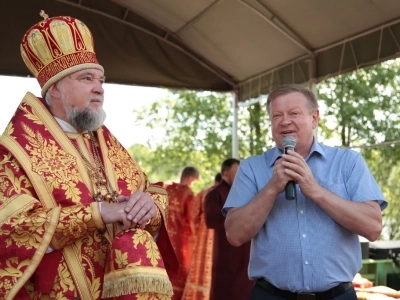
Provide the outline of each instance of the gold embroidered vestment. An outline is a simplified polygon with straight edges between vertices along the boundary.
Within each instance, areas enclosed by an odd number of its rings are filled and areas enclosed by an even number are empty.
[[[109,285],[107,295],[112,296],[113,290],[118,287],[117,281],[130,272],[134,288],[124,292],[132,294],[118,299],[170,299],[170,284],[164,265],[168,259],[170,246],[164,224],[168,207],[166,192],[162,188],[150,184],[146,176],[112,134],[103,125],[96,133],[103,162],[108,178],[117,192],[123,195],[129,195],[139,190],[146,192],[153,198],[158,209],[158,214],[144,230],[138,229],[129,230],[127,237],[120,249],[114,247],[124,234],[115,224],[104,226],[97,203],[93,202],[93,186],[77,147],[82,147],[83,139],[81,135],[75,138],[65,134],[44,105],[43,100],[27,93],[0,139],[0,246],[0,299],[73,299],[78,296],[82,299],[93,300],[101,298],[104,287],[104,276]],[[156,244],[152,236],[158,231],[158,239]],[[160,254],[159,248],[166,250]],[[107,262],[107,257],[112,260]]]

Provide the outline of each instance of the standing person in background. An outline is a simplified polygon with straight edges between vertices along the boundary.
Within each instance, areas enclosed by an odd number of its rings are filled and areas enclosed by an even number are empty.
[[[193,246],[195,240],[192,232],[191,223],[193,219],[192,212],[195,195],[190,188],[193,182],[199,179],[199,172],[194,166],[187,166],[181,171],[180,183],[174,183],[166,186],[169,202],[168,231],[172,244],[179,262],[179,270],[177,276],[171,279],[174,291],[173,300],[181,300],[187,277]]]
[[[174,257],[164,223],[168,206],[166,191],[160,186],[152,185],[138,165],[104,125],[105,113],[102,107],[104,99],[104,70],[97,60],[92,36],[87,26],[80,20],[67,16],[49,18],[42,10],[41,15],[44,19],[30,28],[22,38],[20,49],[23,60],[41,86],[41,98],[27,92],[0,139],[0,299],[39,299],[94,300],[111,297],[115,299],[169,299],[172,295],[172,286],[164,266],[170,264],[169,253]]]
[[[201,191],[196,195],[193,207],[193,215],[192,230],[196,239],[192,254],[188,275],[182,299],[187,300],[208,300],[209,298],[211,285],[213,245],[214,235],[214,230],[207,227],[205,223],[204,206],[205,197],[210,190],[216,186],[222,181],[222,177],[221,173],[217,173],[214,179],[214,185]]]
[[[311,299],[330,299],[353,300],[357,299],[356,294],[351,282],[362,265],[359,235],[371,240],[377,239],[381,233],[382,227],[381,210],[386,207],[387,203],[375,180],[361,155],[353,150],[330,147],[318,143],[314,137],[314,130],[317,126],[319,117],[318,103],[314,93],[300,85],[284,85],[269,93],[267,107],[272,126],[272,136],[277,146],[260,155],[251,157],[242,162],[223,210],[227,214],[225,226],[228,239],[233,246],[239,246],[252,240],[251,257],[249,268],[250,277],[256,281],[250,300]],[[282,142],[286,136],[291,136],[296,142],[295,149],[284,154]],[[285,189],[289,181],[293,181],[297,197],[293,200],[286,200]]]
[[[249,261],[250,245],[250,241],[238,247],[234,247],[227,241],[224,225],[225,219],[221,212],[229,193],[237,171],[240,161],[233,158],[229,158],[224,161],[221,166],[222,182],[215,187],[206,195],[204,212],[206,224],[209,228],[214,229],[213,257],[212,266],[212,280],[210,294],[210,300],[230,299],[231,300],[241,300],[249,298],[253,282],[249,280],[247,270]]]

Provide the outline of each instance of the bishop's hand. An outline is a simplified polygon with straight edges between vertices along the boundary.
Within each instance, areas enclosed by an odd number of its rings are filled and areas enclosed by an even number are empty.
[[[135,191],[132,195],[128,196],[124,196],[122,195],[118,197],[118,201],[125,204],[124,210],[126,214],[126,218],[131,221],[132,227],[139,226],[143,228],[150,222],[151,218],[156,217],[157,209],[153,199],[147,193],[140,191]]]

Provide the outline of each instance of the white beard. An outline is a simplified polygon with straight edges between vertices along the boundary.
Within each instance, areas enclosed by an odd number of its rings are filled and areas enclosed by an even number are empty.
[[[88,106],[82,109],[75,108],[70,105],[65,91],[61,85],[59,87],[61,91],[61,99],[63,103],[66,114],[67,119],[69,123],[77,129],[84,131],[94,131],[103,125],[106,118],[106,114],[102,107],[100,107],[97,109],[92,109]],[[103,95],[94,95],[89,99],[88,103],[90,103],[90,100],[103,100]]]

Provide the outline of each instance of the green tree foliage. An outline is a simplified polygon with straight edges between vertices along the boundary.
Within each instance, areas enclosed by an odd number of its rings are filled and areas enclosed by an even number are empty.
[[[387,175],[387,184],[383,186],[383,190],[390,204],[384,212],[384,227],[390,240],[400,240],[400,224],[399,220],[400,212],[400,205],[399,201],[400,197],[400,165],[398,164],[391,168],[391,172]]]
[[[384,234],[388,239],[395,240],[400,240],[400,224],[399,220],[400,212],[400,168],[400,161],[395,162],[392,156],[386,156],[384,152],[388,153],[390,151],[382,151],[385,150],[395,150],[399,151],[398,146],[390,146],[386,147],[369,149],[369,158],[366,160],[370,168],[382,190],[389,204],[389,206],[383,211],[383,218]]]
[[[239,111],[239,127],[238,125],[239,149],[240,157],[245,158],[257,154],[263,153],[267,148],[274,145],[272,138],[268,135],[270,130],[270,124],[266,109],[266,99],[264,99],[259,102],[250,106],[241,108]]]
[[[168,172],[167,174],[167,169],[163,168],[159,168],[152,163],[155,153],[150,150],[149,147],[140,144],[136,144],[131,146],[128,150],[128,152],[135,160],[147,175],[149,175],[152,182],[157,182],[167,180],[164,178],[170,178]]]
[[[349,147],[370,144],[375,144],[387,140],[394,140],[399,138],[400,114],[399,98],[400,94],[400,78],[398,75],[400,68],[400,61],[389,62],[359,70],[346,74],[331,78],[319,84],[318,88],[319,94],[319,99],[324,101],[326,109],[322,118],[335,121],[330,123],[330,126],[323,130],[324,133],[330,135],[329,131],[335,132],[337,137],[341,139],[341,146]],[[323,127],[327,126],[326,121]]]
[[[134,158],[140,160],[145,172],[149,174],[152,181],[164,181],[179,178],[182,168],[187,165],[192,165],[198,168],[201,174],[201,180],[194,185],[194,190],[199,190],[212,184],[215,174],[220,171],[220,164],[227,158],[232,157],[232,134],[233,118],[232,114],[233,100],[231,94],[227,94],[208,92],[186,91],[171,91],[169,95],[165,98],[153,103],[149,106],[136,111],[137,121],[150,128],[164,130],[163,138],[156,141],[150,139],[147,147],[152,151],[147,151],[136,145],[129,149]],[[265,105],[258,104],[249,107],[239,109],[239,156],[243,158],[258,153],[262,153],[265,149],[268,126]]]
[[[325,108],[320,124],[320,132],[323,138],[335,138],[341,141],[337,146],[359,148],[382,190],[390,205],[383,213],[385,231],[390,238],[400,238],[400,223],[399,216],[400,196],[399,173],[400,153],[399,145],[388,143],[392,141],[400,141],[400,79],[398,75],[400,70],[400,61],[396,60],[356,71],[329,79],[319,84],[319,98]],[[381,143],[385,144],[379,147],[374,146]]]
[[[192,165],[198,168],[201,174],[201,180],[193,188],[197,190],[211,184],[215,174],[219,171],[222,160],[231,156],[232,142],[232,105],[228,95],[208,92],[182,91],[171,91],[167,97],[151,104],[150,107],[146,107],[136,112],[138,121],[150,128],[161,128],[164,132],[164,137],[156,141],[149,140],[148,146],[152,153],[146,153],[145,157],[141,157],[145,170],[153,181],[164,181],[179,178],[181,170],[188,165]],[[133,150],[133,157],[140,154]]]

